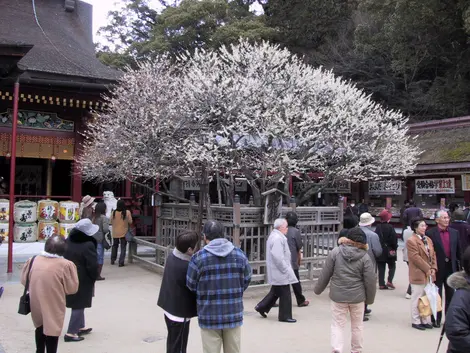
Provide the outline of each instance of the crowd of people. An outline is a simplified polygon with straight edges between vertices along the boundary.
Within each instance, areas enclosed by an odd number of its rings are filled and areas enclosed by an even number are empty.
[[[104,260],[104,250],[111,247],[109,242],[112,238],[112,245],[111,266],[116,262],[119,244],[121,247],[119,261],[119,267],[124,266],[127,242],[126,237],[131,231],[132,218],[123,200],[118,200],[116,210],[112,210],[110,221],[106,216],[106,204],[102,202],[94,203],[95,199],[87,195],[83,198],[80,211],[81,218],[74,226],[66,240],[59,235],[55,235],[47,239],[43,252],[27,261],[23,269],[21,280],[22,284],[28,287],[30,301],[32,321],[36,329],[35,333],[36,353],[57,353],[59,339],[64,322],[66,307],[72,310],[67,332],[64,336],[64,342],[79,342],[84,340],[86,335],[92,332],[92,328],[85,325],[85,309],[91,307],[94,294],[95,282],[106,279],[101,276]]]
[[[243,294],[250,284],[252,271],[246,255],[226,238],[224,226],[219,222],[210,220],[205,223],[201,234],[193,231],[181,232],[176,239],[176,246],[167,259],[157,304],[163,309],[167,332],[167,353],[185,353],[187,349],[191,318],[198,317],[204,353],[219,353],[223,347],[224,353],[237,353],[241,351],[241,327],[243,323]],[[91,198],[84,201],[83,217],[75,226],[66,240],[56,235],[47,240],[44,252],[28,261],[23,269],[22,283],[29,281],[32,319],[34,324],[37,352],[56,352],[64,320],[66,307],[71,309],[71,316],[64,342],[81,342],[93,329],[85,325],[85,308],[91,308],[95,282],[100,279],[108,233],[110,229],[113,237],[111,265],[117,260],[117,249],[121,247],[119,266],[124,266],[126,238],[132,219],[123,202],[119,201],[109,221],[106,217],[106,206],[102,203],[96,204],[91,214],[88,209]],[[392,290],[397,258],[398,236],[390,223],[391,213],[384,209],[379,216],[380,220],[374,228],[375,218],[366,211],[357,217],[345,216],[344,227],[339,234],[337,247],[330,251],[314,289],[315,294],[319,295],[329,286],[332,319],[331,330],[331,345],[333,353],[341,353],[344,349],[344,331],[349,315],[351,322],[351,353],[363,352],[364,325],[372,311],[368,306],[374,303],[377,287],[381,290]],[[413,216],[403,234],[405,245],[403,260],[409,265],[409,287],[406,294],[411,303],[411,327],[421,331],[441,327],[443,314],[423,315],[419,304],[425,300],[425,288],[430,282],[435,284],[444,303],[446,333],[450,341],[448,352],[453,353],[470,351],[470,266],[469,228],[463,213],[457,209],[453,212],[451,224],[449,213],[444,210],[436,212],[436,227],[429,229],[419,212],[408,212]],[[310,305],[302,291],[299,274],[303,243],[295,212],[289,212],[286,217],[275,220],[266,244],[266,274],[271,290],[254,308],[264,319],[279,299],[278,321],[285,323],[297,323],[292,313],[291,285],[299,308]]]

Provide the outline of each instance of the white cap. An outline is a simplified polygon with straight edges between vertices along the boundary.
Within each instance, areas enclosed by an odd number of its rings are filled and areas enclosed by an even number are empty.
[[[83,219],[82,219],[75,224],[74,228],[84,233],[89,236],[92,236],[99,231],[99,226],[98,225],[92,224],[91,220],[87,218]]]

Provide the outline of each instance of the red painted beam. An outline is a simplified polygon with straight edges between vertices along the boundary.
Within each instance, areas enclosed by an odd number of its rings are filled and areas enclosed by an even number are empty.
[[[9,229],[8,250],[7,269],[7,273],[12,273],[13,253],[13,229],[14,223],[13,221],[15,197],[15,184],[16,162],[16,142],[17,130],[18,110],[19,82],[14,83],[13,110],[12,127],[11,151],[10,172],[10,187],[9,191],[10,197],[9,201],[10,203]]]

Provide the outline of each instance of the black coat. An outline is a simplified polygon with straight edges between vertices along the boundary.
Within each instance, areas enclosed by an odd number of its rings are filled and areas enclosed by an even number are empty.
[[[177,251],[175,251],[169,255],[165,264],[165,267],[157,305],[172,315],[185,318],[189,318],[197,316],[197,309],[196,294],[190,291],[186,285],[186,276],[190,258],[185,259],[186,256]]]
[[[76,265],[79,279],[79,288],[76,294],[66,296],[66,307],[74,309],[79,309],[90,308],[92,305],[92,298],[94,294],[94,285],[98,275],[98,265],[96,248],[97,244],[95,239],[91,236],[88,236],[82,232],[73,228],[67,240],[67,249],[64,258],[71,261]]]
[[[436,282],[442,282],[446,279],[449,274],[445,273],[446,263],[445,261],[446,257],[440,233],[438,227],[434,227],[426,232],[426,235],[432,240],[434,248],[436,254],[437,266],[438,270],[436,276]],[[459,235],[458,231],[449,227],[448,230],[450,237],[451,259],[452,268],[452,272],[456,272],[460,270],[460,254]]]
[[[449,344],[447,353],[457,353],[470,352],[470,278],[463,272],[458,272],[450,276],[447,281],[450,287],[454,288],[456,290],[454,294],[450,305],[446,315],[445,329]]]
[[[460,252],[462,256],[466,249],[470,244],[470,226],[467,222],[461,221],[454,221],[448,226],[458,231],[459,233],[459,240]]]
[[[396,261],[397,259],[396,252],[398,248],[398,238],[395,230],[393,226],[389,223],[379,223],[376,228],[375,232],[379,237],[382,248],[382,254],[377,258],[377,262],[381,262]],[[395,256],[391,257],[390,258],[389,254],[390,249],[395,251]]]

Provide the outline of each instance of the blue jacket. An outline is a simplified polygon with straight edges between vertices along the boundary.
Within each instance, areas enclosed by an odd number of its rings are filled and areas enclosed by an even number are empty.
[[[251,280],[251,269],[248,260],[243,251],[236,247],[228,240],[219,238],[213,240],[200,251],[193,255],[189,264],[186,280],[187,286],[191,291],[196,292],[199,327],[206,329],[220,329],[233,328],[243,325],[243,294]]]

